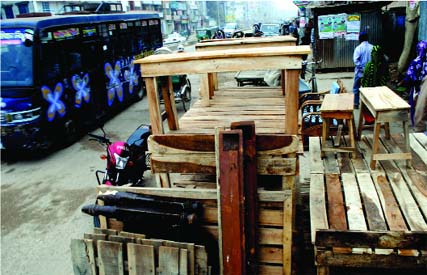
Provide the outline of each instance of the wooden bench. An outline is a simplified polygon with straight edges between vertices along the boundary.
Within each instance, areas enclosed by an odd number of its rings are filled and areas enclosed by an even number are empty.
[[[361,105],[358,132],[358,136],[360,139],[363,126],[363,113],[369,111],[375,119],[374,126],[374,140],[372,157],[370,163],[371,168],[375,167],[375,162],[378,160],[401,159],[411,159],[409,143],[409,115],[410,107],[408,103],[406,102],[386,86],[377,87],[360,88],[360,95]],[[379,154],[378,151],[380,130],[382,124],[385,124],[385,130],[386,138],[389,138],[390,134],[389,125],[390,122],[403,122],[403,130],[406,150],[401,153]]]
[[[322,124],[322,156],[325,151],[340,152],[349,152],[356,153],[355,141],[355,137],[354,130],[355,132],[354,122],[353,107],[354,95],[349,93],[343,93],[341,94],[327,94],[324,98],[320,110],[321,116],[323,121]],[[332,125],[334,120],[339,121],[345,120],[347,124],[348,128],[348,133],[350,140],[350,145],[346,147],[347,146],[340,146],[341,142],[341,138],[342,124],[338,129],[336,140],[333,142],[333,146],[328,146],[326,142],[328,136]]]
[[[427,200],[427,161],[421,159],[427,156],[427,136],[413,135],[411,139],[413,165],[409,169],[398,160],[385,160],[377,162],[374,170],[368,166],[371,155],[372,136],[364,136],[358,144],[357,158],[351,158],[345,153],[332,154],[327,152],[326,157],[322,160],[320,138],[310,137],[310,159],[311,169],[310,192],[310,207],[311,237],[314,247],[317,275],[329,274],[329,267],[383,268],[398,269],[416,269],[425,272],[427,268]],[[379,148],[380,153],[397,153],[406,147],[403,135],[392,135],[389,140],[381,138]]]

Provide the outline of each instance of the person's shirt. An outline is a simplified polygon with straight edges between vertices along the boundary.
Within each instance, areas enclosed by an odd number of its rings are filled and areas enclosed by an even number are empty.
[[[371,59],[371,52],[373,47],[372,43],[371,45],[368,41],[363,41],[361,44],[356,47],[353,55],[353,59],[355,66],[355,75],[362,77],[363,75],[363,71],[365,66]]]

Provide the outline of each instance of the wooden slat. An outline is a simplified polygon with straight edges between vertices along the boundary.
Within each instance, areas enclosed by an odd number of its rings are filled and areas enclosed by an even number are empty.
[[[327,194],[328,208],[329,228],[337,230],[347,230],[346,214],[345,216],[346,211],[344,207],[344,202],[339,175],[335,174],[326,174],[326,184]]]
[[[195,274],[200,274],[200,275],[204,274],[208,274],[208,258],[206,250],[204,246],[196,245],[195,246]]]
[[[179,252],[179,248],[160,246],[159,251],[159,273],[163,275],[175,274],[179,274],[179,257],[180,259]]]
[[[370,176],[370,174],[366,173],[358,173],[357,178],[363,203],[369,228],[369,230],[379,231],[380,230],[385,230],[387,229],[381,205],[378,197],[376,192],[374,184]]]
[[[348,225],[349,230],[367,230],[367,226],[364,215],[360,196],[355,176],[353,174],[346,173],[342,174],[343,187],[345,198],[345,202],[347,211]]]
[[[423,162],[427,165],[427,149],[426,151],[427,146],[422,146],[424,145],[420,144],[418,139],[417,139],[415,135],[411,134],[409,135],[410,141],[410,146],[414,152],[418,155]]]
[[[129,275],[156,275],[155,268],[155,258],[154,247],[152,246],[136,244],[127,244],[128,261],[128,265]]]
[[[328,229],[329,227],[328,223],[327,214],[325,194],[324,175],[322,174],[311,174],[310,185],[310,211],[311,229],[312,243],[315,243],[315,234],[318,229]]]
[[[286,92],[285,97],[285,101],[286,105],[285,107],[287,115],[286,118],[286,125],[285,132],[288,134],[298,134],[298,109],[299,95],[298,91],[299,87],[299,83],[298,79],[299,79],[300,70],[291,69],[287,69],[285,72],[285,87],[283,87]]]
[[[194,263],[193,265],[189,265],[188,260],[188,253],[187,249],[180,249],[179,253],[179,274],[181,275],[185,275],[189,274],[188,268],[190,266],[194,268]],[[194,271],[193,269],[193,273],[194,275]]]
[[[241,130],[231,130],[229,131],[218,131],[216,138],[216,165],[218,168],[217,179],[219,192],[218,203],[219,226],[220,232],[219,238],[220,242],[220,256],[222,259],[221,272],[224,274],[245,274],[246,266],[245,236],[244,209],[243,151],[243,139]]]
[[[187,256],[186,262],[188,265],[186,269],[188,274],[194,275],[195,273],[195,268],[194,270],[195,264],[195,248],[193,243],[185,243],[170,241],[164,241],[162,244],[166,246],[179,248],[182,250],[184,249]],[[180,262],[180,267],[181,265],[181,260]]]
[[[320,138],[318,137],[310,137],[309,140],[309,144],[310,152],[309,150],[310,160],[310,171],[312,174],[315,173],[323,173],[324,171],[323,165],[321,157],[321,152],[320,148],[321,148],[320,142]]]
[[[156,196],[162,197],[179,198],[191,199],[204,200],[216,200],[217,196],[217,190],[202,189],[192,189],[172,188],[166,189],[162,188],[148,187],[141,188],[139,187],[117,186],[104,186],[97,186],[97,191],[103,193],[108,191],[129,192],[140,194]],[[260,201],[271,202],[283,202],[286,198],[290,196],[291,190],[275,191],[258,190],[258,198]]]
[[[100,275],[124,275],[123,248],[122,243],[118,243],[114,242],[99,240],[97,243],[98,260],[99,272]]]
[[[74,275],[96,275],[96,267],[94,249],[94,240],[86,240],[73,239],[71,242],[71,253]]]
[[[350,231],[352,230],[345,231],[323,230],[319,229],[316,233],[316,245],[323,247],[365,247],[388,248],[403,248],[412,249],[423,248],[427,246],[427,231],[421,231],[415,232],[407,231],[397,231],[393,232],[387,231],[369,231],[365,232],[361,231]]]

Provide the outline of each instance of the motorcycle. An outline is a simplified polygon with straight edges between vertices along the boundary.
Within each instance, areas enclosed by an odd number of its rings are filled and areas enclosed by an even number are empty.
[[[148,149],[147,140],[151,133],[151,126],[142,124],[133,132],[126,142],[124,141],[118,141],[112,142],[107,136],[102,126],[99,128],[103,131],[103,136],[89,133],[90,139],[88,140],[94,140],[106,147],[106,154],[100,155],[101,159],[106,160],[107,164],[104,171],[98,170],[95,173],[99,185],[111,185],[118,186],[126,184],[138,185],[142,185],[144,171],[149,170],[150,166],[149,156],[147,153]]]

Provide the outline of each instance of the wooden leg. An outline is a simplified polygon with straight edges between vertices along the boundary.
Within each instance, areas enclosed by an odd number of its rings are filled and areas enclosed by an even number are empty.
[[[370,165],[371,169],[375,169],[376,163],[376,162],[374,159],[375,154],[379,153],[378,152],[379,144],[379,136],[381,127],[381,123],[377,123],[375,122],[374,134],[373,139],[373,147],[372,152],[371,161]]]
[[[407,121],[403,121],[404,137],[405,142],[405,146],[406,152],[410,153],[411,151],[410,147],[409,134],[409,126]],[[412,162],[408,159],[406,162],[407,167],[410,167],[411,163]]]
[[[360,140],[361,138],[361,134],[363,126],[363,116],[364,104],[362,100],[360,104],[359,115],[358,129],[357,136],[357,140]]]
[[[322,127],[322,138],[321,143],[322,141],[321,148],[322,148],[321,153],[321,157],[323,158],[325,154],[324,153],[323,148],[326,147],[326,143],[327,133],[328,129],[327,126],[329,119],[330,118],[323,118]]]
[[[384,124],[385,138],[388,140],[390,140],[390,129],[389,122],[385,122]]]
[[[199,97],[201,97],[201,106],[205,107],[209,107],[210,103],[209,102],[210,97],[209,92],[209,80],[207,72],[206,74],[201,74],[201,81],[200,86]]]
[[[356,156],[356,147],[355,143],[354,128],[354,119],[352,118],[348,120],[350,122],[348,122],[350,142],[350,145],[353,149],[353,153],[351,153],[352,158],[354,159]]]

